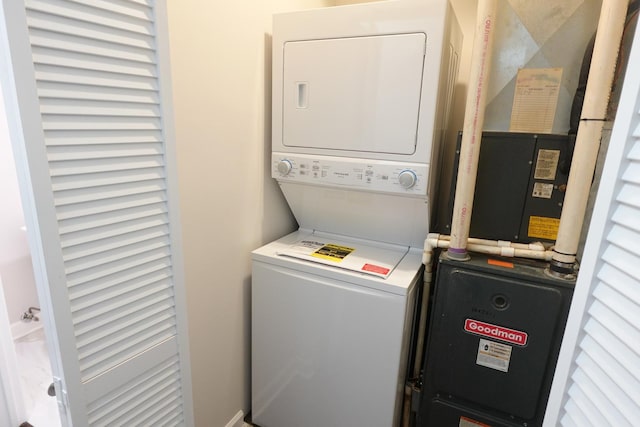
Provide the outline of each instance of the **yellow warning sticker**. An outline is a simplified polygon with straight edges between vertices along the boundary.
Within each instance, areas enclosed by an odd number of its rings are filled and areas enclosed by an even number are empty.
[[[347,256],[355,250],[354,248],[331,244],[326,244],[311,254],[311,256],[327,260],[336,262],[340,262]]]
[[[537,238],[549,240],[556,240],[559,226],[560,220],[556,218],[534,216],[529,217],[528,237],[533,238]]]

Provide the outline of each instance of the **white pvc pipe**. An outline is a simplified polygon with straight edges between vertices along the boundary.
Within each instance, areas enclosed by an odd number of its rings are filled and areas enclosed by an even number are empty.
[[[582,227],[590,191],[590,184],[594,174],[599,146],[616,66],[619,47],[625,23],[628,0],[604,0],[602,5],[581,115],[571,167],[551,266],[552,270],[556,267],[560,271],[571,268],[575,261]]]
[[[517,243],[508,241],[498,240],[492,240],[476,238],[468,238],[467,240],[468,244],[477,244],[487,246],[509,247],[521,249],[525,249],[542,251],[546,250],[545,246],[541,242],[525,243]],[[429,233],[429,237],[433,236],[440,239],[450,241],[452,237],[445,235],[440,235],[436,233]]]
[[[451,237],[451,246],[448,252],[449,256],[455,259],[467,259],[466,249],[470,225],[478,162],[484,117],[488,79],[489,75],[495,23],[496,0],[480,0],[478,4],[476,27],[471,60],[471,67],[463,128],[463,131],[452,222]]]
[[[474,243],[468,243],[467,247],[470,251],[492,255],[506,257],[512,257],[525,258],[550,261],[553,255],[553,250],[525,249],[508,247],[485,245]],[[425,253],[423,256],[423,262],[428,255],[426,253],[436,247],[444,249],[450,249],[451,242],[436,235],[429,235],[425,242]]]

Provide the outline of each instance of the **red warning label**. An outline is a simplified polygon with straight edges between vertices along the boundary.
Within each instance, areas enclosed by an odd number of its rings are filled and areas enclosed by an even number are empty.
[[[368,264],[363,264],[362,270],[364,271],[386,275],[389,273],[390,269],[385,267],[380,266],[366,263]]]
[[[471,333],[496,339],[521,346],[525,346],[528,339],[528,334],[524,332],[511,329],[471,319],[466,319],[465,321],[464,330]]]
[[[462,416],[461,415],[459,422],[459,427],[491,427],[491,426],[472,419]]]

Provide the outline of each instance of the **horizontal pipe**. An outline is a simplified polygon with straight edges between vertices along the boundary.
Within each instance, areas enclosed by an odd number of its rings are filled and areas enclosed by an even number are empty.
[[[468,243],[467,247],[469,251],[474,252],[498,256],[524,258],[548,261],[552,260],[553,250],[528,249],[493,245],[486,245],[475,243]],[[425,241],[425,250],[423,256],[423,262],[432,255],[426,255],[434,248],[448,249],[450,246],[450,240],[430,235]]]
[[[493,240],[474,238],[468,238],[468,242],[472,244],[477,244],[487,246],[509,247],[521,249],[538,250],[542,251],[547,250],[541,242],[525,243],[516,243],[509,241],[497,240]],[[430,233],[429,236],[433,236],[440,239],[450,241],[452,236],[444,235],[440,235],[436,233]]]

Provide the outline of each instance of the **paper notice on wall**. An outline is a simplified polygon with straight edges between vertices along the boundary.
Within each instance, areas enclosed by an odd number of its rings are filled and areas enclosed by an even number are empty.
[[[517,76],[510,126],[510,131],[514,132],[551,133],[557,105],[562,74],[562,68],[547,68],[543,69],[520,69]]]

